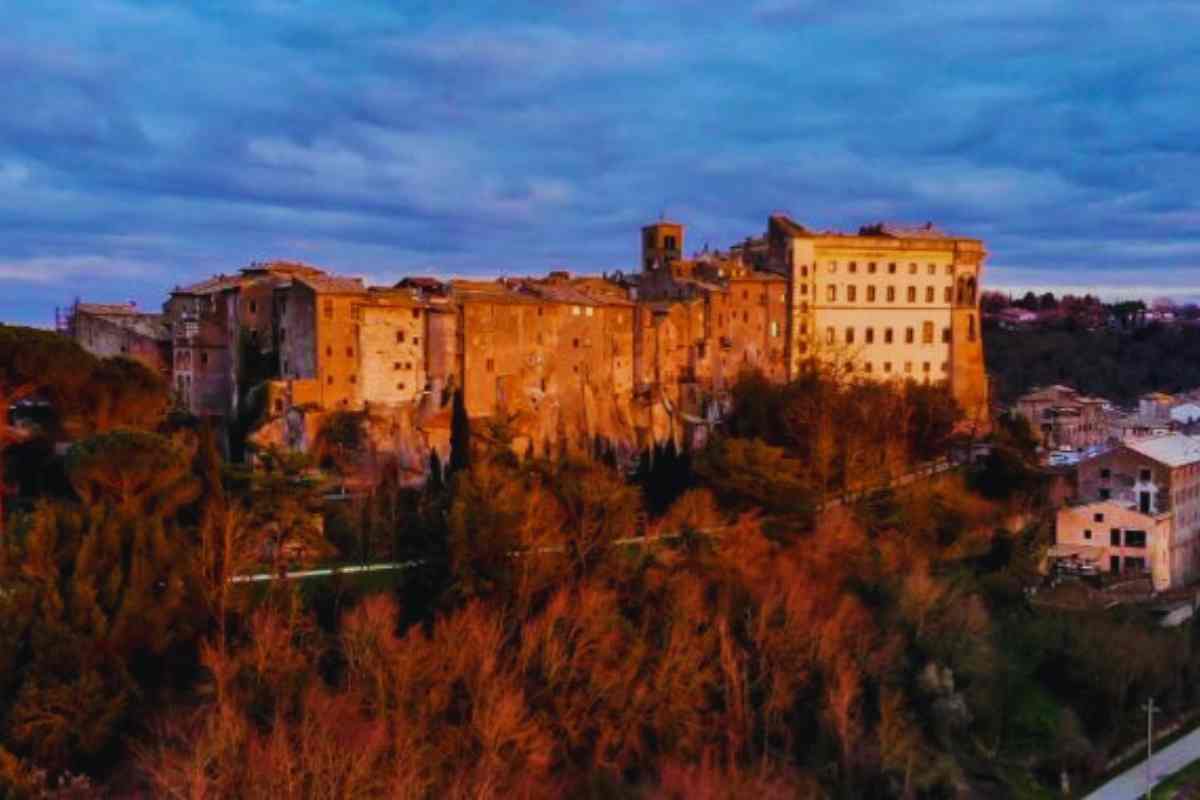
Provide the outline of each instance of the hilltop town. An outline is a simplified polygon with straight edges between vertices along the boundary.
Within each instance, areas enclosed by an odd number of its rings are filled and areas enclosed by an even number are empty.
[[[416,276],[382,288],[296,262],[266,262],[173,289],[160,314],[129,306],[77,302],[60,326],[88,350],[100,356],[127,354],[168,376],[178,404],[195,415],[228,422],[254,406],[257,442],[306,450],[326,412],[369,409],[375,445],[396,453],[414,475],[423,474],[434,451],[447,462],[452,398],[459,391],[471,418],[501,416],[514,421],[515,446],[534,455],[562,446],[575,451],[601,438],[628,454],[664,441],[697,442],[728,407],[730,387],[748,369],[783,384],[814,359],[859,378],[946,384],[972,425],[986,426],[988,399],[980,333],[978,288],[986,251],[978,239],[954,237],[928,226],[865,225],[854,234],[813,231],[779,214],[770,217],[765,234],[685,259],[685,225],[662,220],[643,227],[638,268],[594,277],[555,271],[544,277],[444,281]]]

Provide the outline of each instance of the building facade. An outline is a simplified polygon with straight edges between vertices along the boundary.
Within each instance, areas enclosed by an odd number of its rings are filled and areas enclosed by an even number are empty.
[[[1019,398],[1015,407],[1016,412],[1026,419],[1042,447],[1052,450],[1057,449],[1083,450],[1108,443],[1110,439],[1123,438],[1115,434],[1106,409],[1107,403],[1101,398],[1084,396],[1071,387],[1056,385],[1036,389]]]
[[[637,271],[586,278],[556,271],[545,277],[443,282],[412,277],[390,287],[366,287],[362,281],[287,262],[261,264],[174,290],[164,308],[171,344],[172,382],[182,405],[200,415],[234,415],[253,375],[248,362],[271,365],[267,391],[268,425],[309,412],[368,409],[398,419],[396,437],[446,430],[450,397],[461,391],[469,416],[502,419],[522,446],[538,453],[568,441],[579,447],[601,438],[633,450],[653,443],[702,436],[728,405],[730,390],[741,372],[755,370],[777,383],[789,380],[814,359],[827,361],[858,379],[943,383],[975,424],[987,424],[988,401],[978,320],[978,286],[985,252],[979,240],[948,236],[934,229],[873,225],[852,234],[812,231],[781,215],[773,215],[763,236],[684,259],[685,226],[664,220],[643,227]]]
[[[1078,492],[1075,505],[1059,510],[1056,540],[1059,544],[1088,544],[1104,548],[1097,566],[1104,571],[1125,571],[1127,567],[1152,571],[1156,588],[1170,588],[1190,584],[1200,573],[1200,439],[1176,433],[1122,443],[1110,451],[1080,463],[1078,470]],[[1112,532],[1116,528],[1145,532],[1149,539],[1135,535],[1132,544]],[[1099,524],[1114,519],[1119,523],[1105,528]],[[1142,565],[1124,559],[1144,557]],[[1120,510],[1120,518],[1113,516],[1112,507]],[[1127,551],[1144,551],[1144,555]]]
[[[156,373],[165,374],[169,372],[170,354],[170,333],[163,314],[140,312],[135,303],[115,304],[77,303],[70,310],[65,332],[89,352],[102,358],[113,357],[126,357],[140,362]]]

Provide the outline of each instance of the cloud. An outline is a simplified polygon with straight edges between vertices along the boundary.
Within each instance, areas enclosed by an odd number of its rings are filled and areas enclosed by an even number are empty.
[[[48,0],[9,9],[0,70],[22,78],[0,83],[0,320],[37,319],[72,291],[152,303],[174,284],[269,257],[294,257],[363,275],[517,273],[562,266],[577,270],[628,268],[636,262],[637,226],[661,212],[686,218],[691,245],[722,246],[761,231],[768,212],[781,209],[814,226],[852,229],[872,217],[927,221],[987,239],[994,280],[1109,285],[1190,285],[1198,253],[1200,163],[1191,98],[1200,87],[1200,64],[1192,40],[1200,8],[1182,0],[1147,0],[1142,4],[1024,0],[987,4],[866,0],[762,0],[744,11],[702,0],[646,5],[518,0],[504,4],[342,6],[273,0],[156,6],[125,0],[78,4]]]

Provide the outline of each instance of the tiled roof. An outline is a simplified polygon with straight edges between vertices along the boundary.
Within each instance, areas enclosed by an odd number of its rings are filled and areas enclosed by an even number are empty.
[[[301,275],[295,276],[295,280],[308,286],[318,293],[341,294],[357,294],[367,292],[361,278],[354,278],[323,274],[318,275]]]
[[[220,274],[196,283],[181,287],[176,287],[171,294],[209,294],[240,286],[244,279],[239,275],[230,275]]]
[[[937,239],[950,238],[948,234],[935,227],[931,221],[921,225],[906,224],[887,221],[882,221],[876,223],[860,226],[859,236],[880,236],[892,238],[911,239]]]
[[[76,313],[99,318],[109,323],[149,338],[162,341],[169,340],[170,334],[166,321],[165,315],[158,313],[148,313],[138,312],[135,307],[125,304],[89,304],[81,303],[76,306]]]
[[[1125,442],[1124,446],[1131,450],[1168,466],[1175,467],[1200,462],[1200,438],[1177,434],[1169,434],[1161,436]]]
[[[79,313],[88,314],[94,316],[104,316],[135,315],[140,313],[135,305],[131,303],[117,304],[79,303],[74,309]]]
[[[243,275],[252,275],[265,273],[273,275],[307,275],[312,276],[325,274],[325,270],[299,262],[295,262],[283,260],[275,260],[267,262],[252,262],[250,266],[241,270]]]

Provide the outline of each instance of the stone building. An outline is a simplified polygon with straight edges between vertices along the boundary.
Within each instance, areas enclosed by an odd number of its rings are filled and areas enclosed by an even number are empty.
[[[270,356],[272,362],[279,346],[275,301],[277,290],[288,287],[295,278],[324,276],[320,269],[293,262],[276,261],[265,263],[254,263],[232,275],[220,274],[188,286],[175,288],[164,306],[164,314],[170,333],[172,357],[172,385],[181,406],[198,415],[224,417],[236,412],[242,389],[243,357],[248,347]]]
[[[1035,389],[1018,399],[1015,408],[1016,412],[1026,419],[1042,447],[1049,449],[1062,449],[1083,450],[1108,443],[1110,439],[1124,438],[1115,434],[1106,409],[1107,402],[1101,398],[1084,396],[1070,386],[1055,385]]]
[[[639,287],[642,298],[673,299],[704,297],[716,316],[719,345],[738,354],[737,360],[781,381],[793,376],[807,358],[820,358],[860,377],[946,383],[973,423],[988,425],[988,396],[979,323],[979,282],[986,253],[980,240],[947,236],[930,225],[914,228],[883,224],[865,226],[855,235],[810,230],[779,214],[771,215],[764,240],[749,240],[729,251],[684,261],[668,245],[682,246],[683,226],[666,221],[643,228],[643,272]]]
[[[67,326],[67,333],[86,350],[100,357],[124,356],[139,361],[155,372],[168,374],[170,359],[170,333],[163,314],[140,312],[134,303],[118,304],[94,304],[77,302],[71,309]]]
[[[1102,572],[1151,572],[1156,589],[1178,587],[1194,581],[1200,571],[1200,439],[1175,433],[1163,436],[1124,442],[1110,451],[1080,463],[1078,470],[1078,493],[1075,504],[1058,511],[1055,555],[1065,556],[1064,548],[1085,546],[1095,548],[1089,555]]]
[[[764,236],[684,258],[685,227],[665,219],[642,228],[639,268],[631,275],[577,276],[561,271],[540,277],[448,281],[410,277],[391,287],[366,287],[362,281],[287,262],[261,264],[174,290],[164,309],[173,344],[173,383],[183,403],[196,414],[234,414],[248,379],[247,354],[273,366],[266,387],[264,441],[307,447],[321,413],[366,409],[377,438],[419,472],[431,452],[447,456],[450,400],[460,390],[469,416],[503,421],[516,446],[530,452],[589,447],[597,439],[629,452],[666,440],[699,442],[728,405],[730,390],[742,370],[757,370],[775,382],[790,380],[811,359],[824,359],[855,378],[944,382],[975,423],[986,424],[988,403],[978,323],[978,283],[985,253],[979,240],[950,237],[934,229],[873,225],[853,235],[809,230],[782,215],[773,215]]]

